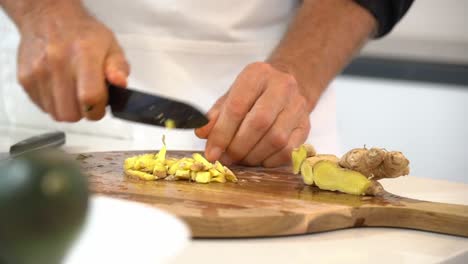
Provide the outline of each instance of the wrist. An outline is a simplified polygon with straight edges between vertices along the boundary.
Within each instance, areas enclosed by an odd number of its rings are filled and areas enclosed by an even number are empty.
[[[307,70],[307,73],[299,67],[291,63],[286,62],[281,60],[273,59],[266,62],[278,70],[292,75],[295,79],[298,85],[298,88],[300,92],[305,98],[307,102],[307,109],[310,113],[314,109],[319,99],[322,92],[326,87],[325,83],[324,86],[320,80],[316,80],[311,72]]]
[[[59,17],[69,20],[74,17],[80,17],[89,16],[84,6],[82,5],[81,0],[69,0],[65,1],[47,0],[40,0],[36,1],[18,1],[17,5],[14,8],[14,12],[9,13],[21,34],[28,32],[35,28],[40,27],[45,22],[56,20]]]

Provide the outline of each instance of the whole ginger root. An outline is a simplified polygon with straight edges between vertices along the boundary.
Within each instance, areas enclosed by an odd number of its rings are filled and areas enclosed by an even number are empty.
[[[364,148],[359,148],[348,151],[340,160],[338,165],[361,173],[370,179],[377,180],[385,178],[395,178],[400,176],[409,175],[409,161],[401,152],[395,151],[387,151],[383,149],[375,148],[368,149]]]
[[[300,173],[305,184],[319,187],[324,190],[337,191],[353,194],[368,195],[376,195],[381,194],[384,190],[381,184],[376,181],[385,178],[393,178],[409,174],[409,161],[401,152],[395,151],[386,151],[385,149],[375,148],[368,149],[364,148],[353,149],[348,152],[340,159],[334,155],[326,154],[318,154],[311,145],[305,144],[297,148],[292,151],[292,157],[293,173]],[[306,149],[313,149],[314,151],[306,151]]]

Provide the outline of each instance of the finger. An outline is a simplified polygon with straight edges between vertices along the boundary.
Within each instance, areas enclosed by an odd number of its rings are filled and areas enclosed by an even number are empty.
[[[80,111],[77,99],[74,77],[71,70],[68,66],[68,62],[65,58],[65,54],[63,50],[55,46],[50,46],[47,51],[48,55],[48,61],[47,65],[49,70],[49,90],[51,91],[55,110],[54,116],[57,121],[75,122],[81,119],[81,111]]]
[[[77,98],[76,89],[74,79],[70,73],[64,73],[67,71],[55,71],[52,78],[52,85],[53,99],[55,110],[55,116],[57,121],[74,122],[79,121],[82,117]]]
[[[207,113],[207,115],[209,122],[204,126],[195,130],[195,134],[198,138],[203,139],[207,139],[209,135],[209,134],[216,123],[218,119],[219,115],[219,111],[218,108]]]
[[[288,144],[291,133],[296,127],[301,126],[300,122],[308,115],[305,109],[306,100],[299,96],[293,96],[289,101],[287,106],[278,116],[274,124],[248,155],[244,159],[242,163],[253,166],[258,165],[268,157],[284,148]],[[308,123],[308,119],[304,122]]]
[[[209,134],[217,121],[219,116],[220,110],[227,97],[227,94],[224,95],[218,99],[211,109],[208,111],[207,116],[209,120],[209,123],[202,127],[195,130],[195,135],[201,139],[207,139]]]
[[[268,131],[274,123],[278,115],[284,108],[286,106],[293,83],[285,83],[281,78],[273,78],[267,81],[267,88],[260,98],[256,101],[253,107],[246,116],[240,127],[226,151],[220,160],[228,165],[241,160],[248,154]]]
[[[127,79],[130,72],[130,67],[126,59],[122,49],[117,45],[119,44],[115,44],[110,50],[107,56],[105,63],[105,74],[107,81],[115,85],[123,87],[127,87]]]
[[[293,149],[304,143],[308,136],[310,130],[308,126],[304,126],[296,128],[292,132],[288,144],[280,151],[275,153],[262,162],[263,167],[275,167],[283,165],[290,163],[290,157],[292,149]]]
[[[31,54],[33,51],[33,49],[24,47],[24,42],[22,41],[20,45],[18,56],[18,60],[17,64],[18,66],[17,75],[18,81],[21,85],[32,101],[40,108],[44,111],[46,111],[42,102],[41,95],[41,90],[44,86],[43,83],[47,78],[47,72],[45,68],[45,56],[38,56],[35,54]],[[31,57],[35,59],[30,60]]]
[[[100,56],[95,54],[88,54],[87,56],[80,58],[77,67],[76,74],[77,92],[80,109],[85,117],[90,120],[100,120],[104,115],[108,97],[104,76],[104,56]]]
[[[41,98],[40,93],[40,86],[36,84],[34,88],[32,88],[24,89],[31,100],[34,103],[43,111],[45,111],[44,107],[43,107]]]
[[[212,129],[208,138],[206,150],[206,158],[212,161],[219,159],[222,154],[230,143],[245,116],[250,110],[254,103],[261,94],[263,90],[262,89],[267,76],[261,72],[248,72],[251,71],[248,66],[238,77],[231,88],[216,123]]]
[[[38,88],[40,100],[44,111],[50,114],[53,118],[55,115],[55,106],[51,89],[51,86],[49,81],[44,80],[43,82],[39,84]]]
[[[50,76],[50,71],[44,71],[44,73],[40,76],[35,77],[34,80],[37,85],[38,94],[40,99],[41,105],[44,111],[50,115],[51,117],[55,119],[56,114],[54,100],[52,90],[52,86]]]

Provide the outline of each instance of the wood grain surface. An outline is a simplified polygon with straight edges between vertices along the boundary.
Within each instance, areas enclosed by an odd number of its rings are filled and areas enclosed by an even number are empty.
[[[79,154],[76,158],[79,162],[85,174],[89,176],[90,188],[95,193],[145,203],[170,212],[179,216],[190,226],[193,237],[253,237],[276,236],[311,233],[347,228],[367,226],[409,228],[468,237],[468,206],[429,202],[401,197],[388,193],[383,193],[377,197],[358,196],[320,190],[303,184],[299,175],[293,175],[289,167],[277,168],[273,169],[233,166],[232,169],[239,179],[238,183],[220,183],[200,184],[184,181],[167,181],[163,180],[146,182],[126,177],[123,172],[123,160],[130,156],[153,151],[141,152],[103,152]],[[168,152],[169,156],[177,157],[190,156],[192,152]]]

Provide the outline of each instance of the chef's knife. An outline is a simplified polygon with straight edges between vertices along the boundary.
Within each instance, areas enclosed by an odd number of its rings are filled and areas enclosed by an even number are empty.
[[[184,129],[192,129],[201,127],[208,123],[207,117],[201,112],[192,106],[182,102],[133,90],[130,88],[123,88],[110,84],[108,85],[109,95],[109,103],[112,113],[116,117],[130,121],[165,127],[167,122],[171,122],[175,128]]]
[[[28,152],[58,147],[65,144],[65,133],[60,131],[52,132],[45,133],[28,138],[17,143],[11,146],[8,153],[0,153],[0,161],[4,159],[14,158],[15,157]]]

